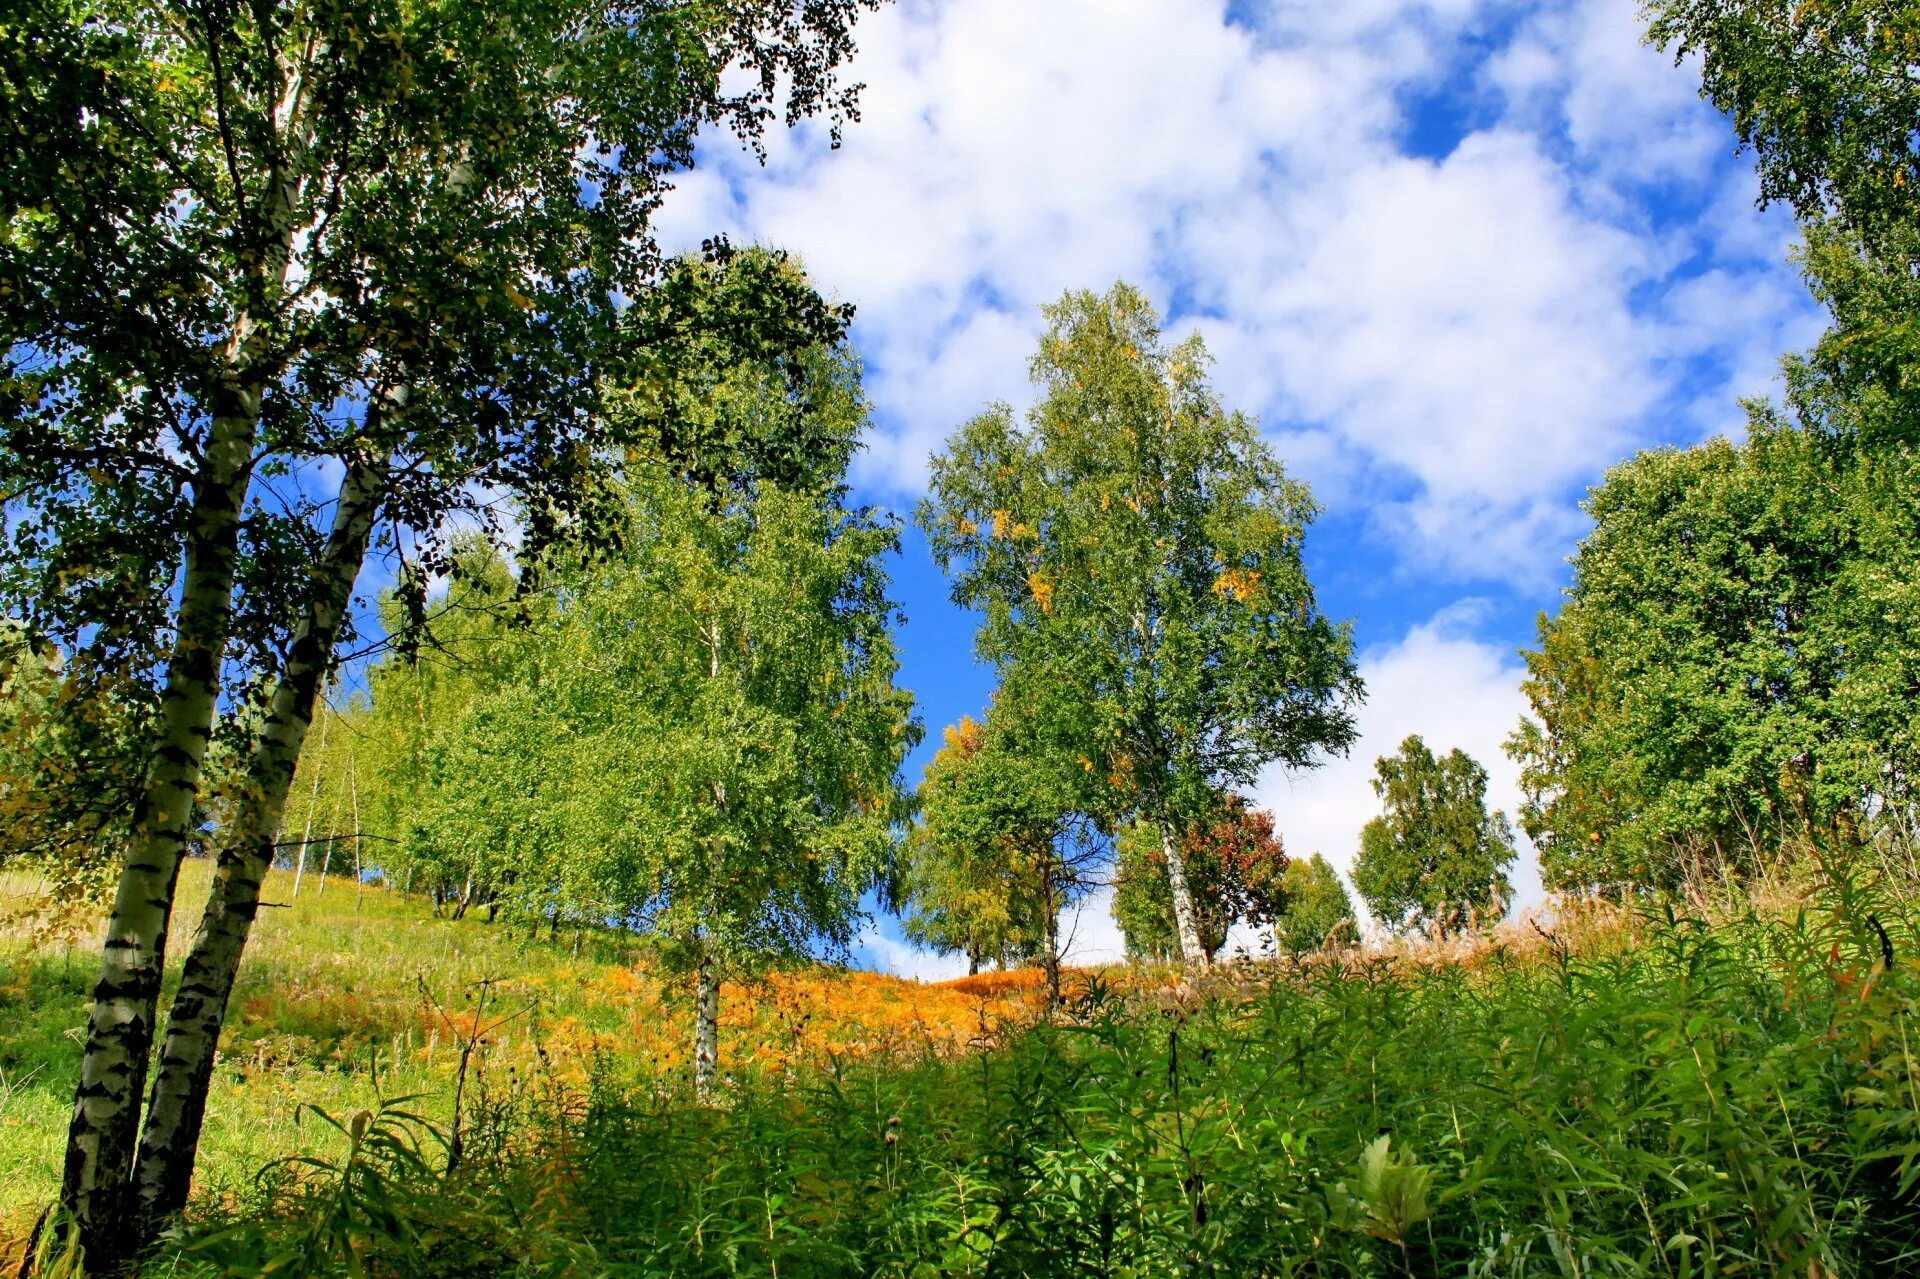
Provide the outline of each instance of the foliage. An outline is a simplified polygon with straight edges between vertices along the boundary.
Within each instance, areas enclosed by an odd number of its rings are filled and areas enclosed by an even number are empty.
[[[1757,154],[1762,201],[1786,201],[1805,222],[1817,222],[1831,214],[1871,237],[1920,227],[1920,82],[1913,70],[1920,47],[1920,13],[1903,0],[1823,0],[1819,4],[1776,0],[1650,0],[1645,6],[1651,41],[1673,49],[1679,59],[1698,54],[1703,77],[1701,95],[1730,116],[1741,142]]]
[[[1373,786],[1384,811],[1362,828],[1360,849],[1353,865],[1354,884],[1374,915],[1389,929],[1432,928],[1447,937],[1498,919],[1505,914],[1511,889],[1505,873],[1516,857],[1506,815],[1486,809],[1485,797],[1488,778],[1485,769],[1457,747],[1438,758],[1418,735],[1411,735],[1394,755],[1378,758]]]
[[[1023,430],[1004,404],[967,423],[933,461],[930,494],[917,514],[958,603],[983,613],[977,651],[1000,666],[1003,692],[1045,701],[1052,713],[1027,717],[1034,750],[1084,770],[1093,788],[1087,815],[1108,829],[1137,814],[1170,832],[1202,814],[1217,790],[1247,784],[1267,762],[1309,767],[1322,749],[1343,749],[1353,735],[1349,707],[1359,693],[1347,631],[1319,614],[1299,551],[1314,508],[1304,485],[1287,477],[1246,416],[1224,409],[1206,381],[1207,355],[1197,336],[1170,348],[1162,342],[1158,319],[1140,291],[1119,284],[1104,296],[1072,291],[1045,311],[1048,326],[1031,369],[1042,395]],[[1177,913],[1190,914],[1184,892],[1174,887]]]
[[[1219,972],[1186,998],[1084,981],[1067,1017],[1014,1032],[987,1053],[877,1055],[742,1081],[725,1109],[694,1109],[603,1064],[557,1088],[543,1073],[516,1085],[495,1076],[469,1156],[455,1175],[396,1185],[407,1234],[368,1238],[359,1255],[369,1272],[407,1264],[414,1232],[434,1241],[436,1273],[680,1275],[1469,1274],[1899,1273],[1913,1267],[1920,1224],[1912,1143],[1920,1133],[1910,1032],[1918,1004],[1913,925],[1900,898],[1836,880],[1784,915],[1739,909],[1712,922],[1659,908],[1560,923],[1579,944],[1525,934],[1440,965],[1384,954]],[[187,1238],[158,1273],[245,1273],[271,1245],[311,1232],[332,1180],[252,1196],[209,1225],[231,1231],[236,1211],[261,1251]],[[336,1248],[313,1257],[315,1273],[344,1273],[347,1258]]]
[[[945,729],[943,745],[929,762],[916,800],[922,818],[907,834],[897,895],[907,910],[904,926],[908,938],[941,954],[962,953],[974,972],[983,960],[1006,968],[1036,955],[1046,930],[1041,896],[1023,882],[1030,865],[1037,860],[1036,844],[1050,843],[1050,822],[1035,835],[1022,838],[1019,825],[1012,830],[990,817],[978,822],[969,800],[998,802],[1004,799],[992,776],[982,781],[983,768],[993,775],[1009,773],[986,754],[986,726],[965,716]]]
[[[676,305],[692,288],[648,289],[663,270],[647,222],[703,124],[725,125],[756,146],[775,108],[847,116],[854,99],[833,81],[861,0],[829,0],[796,14],[787,4],[684,5],[633,12],[567,4],[515,15],[453,1],[398,6],[241,5],[189,23],[146,5],[33,3],[9,20],[0,65],[10,121],[0,152],[9,181],[0,259],[7,436],[0,458],[12,518],[0,596],[84,664],[151,672],[175,624],[168,590],[188,553],[209,560],[189,499],[227,483],[237,518],[227,680],[239,692],[278,669],[326,540],[332,492],[320,482],[320,459],[381,468],[388,553],[444,567],[440,541],[451,510],[496,527],[489,490],[532,494],[522,531],[531,549],[577,519],[595,495],[592,442],[623,438],[673,452],[656,416],[594,411],[601,389],[588,370],[623,373],[712,344]],[[845,324],[816,298],[759,298],[762,330],[798,324],[816,338]],[[229,476],[214,436],[239,430],[251,455]],[[623,326],[615,301],[645,299]],[[704,447],[686,455],[691,466],[716,466]]]
[[[1296,955],[1341,942],[1352,942],[1358,939],[1355,910],[1344,883],[1326,859],[1317,852],[1306,859],[1289,859],[1283,882],[1283,905],[1275,925],[1276,942],[1283,951]]]
[[[14,905],[54,931],[85,926],[86,914],[98,908],[112,879],[113,862],[140,779],[139,741],[149,707],[139,690],[119,681],[89,681],[69,670],[51,646],[32,642],[22,628],[0,620],[0,868],[34,872],[48,887],[44,897]]]
[[[1917,746],[1910,708],[1917,677],[1913,575],[1920,546],[1919,472],[1910,453],[1859,447],[1832,384],[1802,364],[1793,383],[1794,405],[1811,427],[1789,423],[1777,410],[1753,405],[1748,441],[1646,453],[1614,470],[1587,501],[1596,524],[1575,557],[1575,578],[1559,615],[1542,619],[1540,649],[1526,654],[1533,713],[1510,741],[1528,798],[1520,820],[1538,847],[1548,887],[1571,889],[1672,886],[1707,868],[1753,871],[1793,836],[1850,845],[1870,812],[1906,803]]]
[[[612,912],[745,965],[761,954],[799,956],[816,940],[843,947],[860,915],[859,899],[892,861],[892,825],[904,809],[895,774],[917,735],[909,696],[897,688],[883,559],[898,543],[895,527],[869,513],[846,511],[830,498],[767,486],[720,510],[681,485],[636,475],[631,488],[632,548],[619,564],[589,567],[562,592],[552,644],[541,652],[536,697],[562,713],[572,740],[553,747],[570,755],[561,893],[578,885]]]
[[[1202,947],[1211,959],[1227,944],[1229,929],[1238,923],[1258,927],[1274,923],[1287,911],[1287,873],[1291,865],[1274,830],[1271,813],[1252,808],[1244,795],[1222,795],[1213,810],[1188,826],[1179,837],[1187,879],[1193,895]],[[1160,833],[1142,822],[1124,828],[1117,842],[1118,855],[1112,910],[1131,954],[1159,961],[1179,958],[1179,944]]]

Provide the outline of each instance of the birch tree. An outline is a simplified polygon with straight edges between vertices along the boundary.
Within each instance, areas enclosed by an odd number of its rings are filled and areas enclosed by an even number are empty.
[[[958,603],[984,614],[976,648],[1010,680],[1046,689],[1063,712],[1042,725],[1046,750],[1080,768],[1095,782],[1094,814],[1109,830],[1136,816],[1152,825],[1162,844],[1182,956],[1190,965],[1207,962],[1179,844],[1180,832],[1203,813],[1217,792],[1248,784],[1269,763],[1310,768],[1323,750],[1343,750],[1354,736],[1350,708],[1361,693],[1347,629],[1321,615],[1301,557],[1302,540],[1316,509],[1305,486],[1287,476],[1247,416],[1224,408],[1206,380],[1209,357],[1197,336],[1169,346],[1144,295],[1118,284],[1105,295],[1072,291],[1044,311],[1048,326],[1030,370],[1041,397],[1023,427],[1006,405],[996,405],[960,429],[933,462],[931,488],[918,516]]]
[[[1371,911],[1388,929],[1433,928],[1442,938],[1459,935],[1478,924],[1498,922],[1512,898],[1507,872],[1516,858],[1511,827],[1504,813],[1486,808],[1487,773],[1481,765],[1458,747],[1438,757],[1417,734],[1408,736],[1393,755],[1378,758],[1373,786],[1383,812],[1363,826],[1360,848],[1352,869],[1354,884]]]
[[[0,28],[0,262],[0,490],[7,502],[5,608],[89,665],[145,670],[154,706],[144,793],[135,801],[79,1078],[61,1199],[96,1273],[113,1273],[185,1199],[214,1045],[318,686],[351,619],[351,591],[370,549],[435,566],[449,513],[487,517],[486,494],[523,493],[529,547],[590,518],[600,429],[595,371],[621,335],[617,302],[644,292],[658,268],[647,221],[706,123],[757,142],[770,118],[851,109],[833,73],[851,50],[850,23],[863,1],[505,6],[459,0],[150,4],[25,0]],[[147,1079],[173,891],[217,717],[244,704],[252,802],[238,810],[178,992],[155,1078]]]
[[[836,495],[766,486],[719,501],[708,493],[640,476],[630,490],[635,529],[629,558],[573,586],[551,661],[556,696],[567,708],[575,799],[568,812],[570,880],[615,917],[664,937],[671,957],[693,980],[693,1074],[699,1096],[709,1097],[719,1070],[719,999],[722,980],[768,962],[845,948],[861,916],[861,899],[892,865],[894,823],[905,813],[896,773],[918,734],[910,696],[897,688],[882,559],[897,547],[897,530],[882,519],[844,509]]]

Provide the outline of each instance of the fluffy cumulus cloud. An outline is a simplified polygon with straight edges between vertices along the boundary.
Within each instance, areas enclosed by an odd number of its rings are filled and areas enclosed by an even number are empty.
[[[1582,523],[1577,500],[1608,466],[1638,448],[1738,429],[1737,396],[1768,392],[1779,353],[1811,340],[1817,317],[1785,258],[1791,224],[1753,209],[1754,180],[1725,123],[1697,100],[1695,72],[1641,42],[1635,0],[901,0],[862,22],[854,74],[866,84],[862,117],[834,153],[816,128],[777,140],[764,169],[717,142],[663,214],[668,241],[691,245],[715,230],[796,250],[825,287],[854,303],[876,424],[856,478],[870,498],[904,507],[924,485],[927,457],[954,427],[995,399],[1022,405],[1041,306],[1067,289],[1136,281],[1156,296],[1174,329],[1205,334],[1226,400],[1258,415],[1277,448],[1343,522],[1352,546],[1321,547],[1420,581],[1423,615],[1358,618],[1375,672],[1366,721],[1390,736],[1402,724],[1491,760],[1516,708],[1514,648],[1529,637],[1422,622],[1436,588],[1497,601],[1492,618],[1549,606]],[[1351,812],[1368,797],[1362,760],[1272,795],[1312,814],[1312,836],[1288,819],[1294,846],[1345,855]],[[1445,680],[1419,678],[1418,662],[1438,662]]]
[[[794,248],[827,286],[857,303],[879,425],[860,478],[881,495],[910,495],[922,483],[928,451],[991,399],[1021,400],[1040,305],[1067,289],[1132,278],[1155,291],[1178,328],[1201,327],[1217,349],[1219,381],[1236,403],[1259,412],[1285,453],[1331,497],[1370,503],[1374,535],[1420,565],[1483,581],[1545,580],[1579,525],[1573,499],[1600,467],[1642,444],[1723,427],[1734,394],[1765,390],[1776,352],[1807,333],[1807,307],[1782,262],[1785,224],[1751,212],[1751,180],[1731,157],[1725,125],[1695,99],[1690,71],[1640,43],[1632,0],[1593,0],[1528,10],[1490,0],[1253,5],[1245,15],[1217,0],[977,0],[963,5],[904,0],[863,24],[857,74],[867,83],[863,119],[831,155],[814,132],[781,143],[764,171],[720,148],[668,208],[667,229],[688,242],[716,228]]]

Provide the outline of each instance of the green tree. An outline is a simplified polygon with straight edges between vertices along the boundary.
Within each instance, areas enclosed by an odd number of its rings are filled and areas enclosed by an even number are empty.
[[[518,872],[552,855],[551,812],[563,801],[553,788],[554,771],[521,736],[531,734],[543,744],[554,730],[544,702],[527,702],[538,642],[534,605],[541,595],[483,540],[470,538],[455,543],[450,580],[443,591],[420,606],[424,633],[367,670],[368,703],[332,751],[333,767],[365,765],[373,780],[358,797],[362,838],[377,841],[383,869],[432,895],[436,909],[449,908],[457,919],[478,901],[496,910]],[[383,602],[389,632],[406,634],[408,601],[392,593]],[[339,792],[325,763],[311,783],[319,800]]]
[[[1050,1001],[1057,1005],[1061,995],[1059,918],[1096,884],[1095,869],[1105,854],[1105,841],[1078,816],[1080,780],[1045,756],[1027,751],[1020,703],[1003,689],[984,723],[965,718],[947,731],[947,740],[928,767],[919,795],[920,819],[908,834],[900,896],[910,911],[905,927],[909,938],[944,952],[967,953],[972,972],[984,958],[1005,966],[1037,960],[1045,971]]]
[[[1022,871],[1028,856],[1020,841],[995,824],[978,833],[962,800],[983,792],[973,781],[984,770],[993,771],[992,760],[983,760],[987,732],[983,723],[966,716],[945,730],[943,744],[929,763],[916,798],[920,818],[907,834],[896,897],[905,912],[904,928],[907,938],[940,954],[964,954],[972,975],[984,961],[1009,968],[1036,955],[1045,926],[1037,914],[1035,895],[1024,891]]]
[[[1224,409],[1205,380],[1208,357],[1198,337],[1166,347],[1153,309],[1137,290],[1119,284],[1104,296],[1074,291],[1046,309],[1047,328],[1031,370],[1042,394],[1024,430],[1003,404],[965,425],[932,464],[931,492],[918,513],[938,563],[952,577],[954,601],[984,614],[977,650],[1001,667],[1002,684],[1045,689],[1059,713],[1034,718],[1033,749],[1086,772],[1094,788],[1087,815],[1109,830],[1138,815],[1160,834],[1183,958],[1197,965],[1207,958],[1177,837],[1219,790],[1249,783],[1266,763],[1311,767],[1321,750],[1343,750],[1354,734],[1349,709],[1360,692],[1347,631],[1320,615],[1299,553],[1306,525],[1316,512],[1304,485],[1287,477],[1246,416]]]
[[[658,274],[647,223],[673,173],[691,164],[696,130],[712,122],[756,142],[774,110],[846,112],[851,98],[833,83],[860,0],[515,8],[454,1],[177,6],[28,0],[0,28],[0,351],[0,486],[10,504],[0,596],[79,665],[144,671],[157,709],[83,1054],[62,1198],[96,1272],[113,1273],[185,1199],[217,1034],[318,688],[350,618],[350,592],[370,548],[439,565],[438,538],[455,512],[486,516],[490,490],[522,493],[530,549],[589,514],[604,427],[593,372],[626,341],[617,310]],[[175,879],[220,706],[233,707],[253,799],[235,810],[207,911],[188,954],[141,1124]]]
[[[1506,873],[1516,856],[1506,815],[1486,808],[1487,775],[1483,767],[1458,748],[1437,758],[1418,735],[1411,735],[1394,755],[1378,758],[1373,786],[1383,805],[1382,815],[1367,822],[1352,873],[1354,884],[1374,915],[1389,929],[1433,928],[1443,937],[1456,935],[1505,913],[1511,889]]]
[[[1916,754],[1913,689],[1920,686],[1920,598],[1913,585],[1920,549],[1920,462],[1904,450],[1860,449],[1850,428],[1861,400],[1804,362],[1792,368],[1790,403],[1805,426],[1764,405],[1751,406],[1749,441],[1645,453],[1611,472],[1586,504],[1596,523],[1574,560],[1574,579],[1559,614],[1541,620],[1541,647],[1527,655],[1532,713],[1508,744],[1523,770],[1522,826],[1537,843],[1547,886],[1564,890],[1677,887],[1702,869],[1746,874],[1778,856],[1791,837],[1849,848],[1872,815],[1905,805]]]
[[[1263,925],[1272,923],[1284,911],[1287,858],[1274,831],[1272,814],[1252,808],[1243,795],[1221,796],[1211,811],[1183,828],[1178,847],[1193,903],[1201,946],[1211,961],[1224,947],[1234,924]],[[1159,962],[1181,957],[1180,942],[1163,849],[1156,830],[1137,820],[1123,830],[1118,840],[1113,912],[1131,954]]]
[[[1284,882],[1284,905],[1275,924],[1275,936],[1280,949],[1295,955],[1322,948],[1333,941],[1357,939],[1354,906],[1342,881],[1327,860],[1317,853],[1305,860],[1293,859],[1287,865]]]
[[[909,695],[897,688],[883,558],[897,551],[898,532],[889,522],[844,509],[834,496],[763,486],[716,507],[707,495],[670,480],[636,478],[629,489],[634,532],[623,558],[569,586],[534,704],[549,697],[565,710],[572,795],[563,824],[569,883],[582,886],[621,917],[661,933],[695,981],[695,1083],[705,1096],[717,1071],[718,1000],[722,976],[766,961],[845,947],[861,915],[860,901],[893,864],[893,826],[906,810],[896,774],[918,733]]]

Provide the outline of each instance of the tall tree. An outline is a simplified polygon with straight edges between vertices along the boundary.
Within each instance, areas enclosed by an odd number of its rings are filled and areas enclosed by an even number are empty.
[[[635,534],[623,559],[570,585],[540,694],[562,706],[571,743],[573,799],[565,823],[570,876],[620,917],[661,933],[694,980],[694,1081],[707,1096],[718,1071],[718,1005],[722,978],[762,962],[845,947],[861,914],[861,899],[893,863],[893,825],[906,811],[896,772],[918,735],[909,695],[897,689],[883,557],[896,551],[898,529],[877,517],[844,509],[835,496],[763,486],[715,507],[707,494],[640,476],[630,485]]]
[[[1095,785],[1090,815],[1110,829],[1138,815],[1160,834],[1183,958],[1193,964],[1207,960],[1177,838],[1220,790],[1246,784],[1269,762],[1308,768],[1323,750],[1343,750],[1354,734],[1349,708],[1360,693],[1348,632],[1319,613],[1299,552],[1315,508],[1304,486],[1287,477],[1247,417],[1223,408],[1206,380],[1208,357],[1198,337],[1167,347],[1153,309],[1138,290],[1118,284],[1104,296],[1073,291],[1045,310],[1047,329],[1031,368],[1042,395],[1023,430],[1007,406],[995,406],[962,428],[933,462],[930,495],[918,512],[937,561],[952,578],[954,600],[984,613],[977,650],[1002,668],[1002,682],[1047,689],[1060,711],[1035,727],[1048,754],[1083,769]]]
[[[1325,858],[1317,852],[1306,859],[1294,859],[1288,862],[1284,882],[1284,902],[1275,926],[1275,939],[1280,949],[1295,955],[1321,948],[1343,939],[1350,943],[1357,938],[1354,907],[1345,885]]]
[[[647,221],[704,123],[721,124],[756,142],[773,110],[847,112],[852,98],[833,83],[860,0],[514,7],[457,1],[158,5],[27,0],[0,30],[0,412],[0,488],[7,500],[6,608],[87,665],[147,672],[156,711],[83,1053],[62,1196],[95,1272],[112,1273],[185,1198],[218,1028],[318,687],[349,619],[349,596],[370,546],[435,565],[450,512],[485,514],[489,491],[521,492],[531,549],[587,512],[603,426],[594,374],[622,340],[617,301],[644,292],[657,269]],[[141,1123],[173,890],[221,705],[240,708],[254,801],[238,811],[182,981]]]
[[[1202,948],[1211,960],[1223,949],[1234,924],[1259,926],[1274,923],[1284,908],[1288,859],[1274,830],[1272,814],[1252,808],[1244,795],[1222,795],[1212,810],[1186,827],[1179,837],[1180,852],[1192,898]],[[1159,832],[1138,821],[1123,830],[1120,837],[1113,909],[1130,953],[1162,962],[1182,953]]]
[[[1435,928],[1442,937],[1461,934],[1477,920],[1490,922],[1505,913],[1512,889],[1505,873],[1515,859],[1511,830],[1504,813],[1488,811],[1485,800],[1488,778],[1484,768],[1458,748],[1438,758],[1418,735],[1411,735],[1394,755],[1378,758],[1373,785],[1384,811],[1363,827],[1359,853],[1353,867],[1353,882],[1375,916],[1390,929]]]

